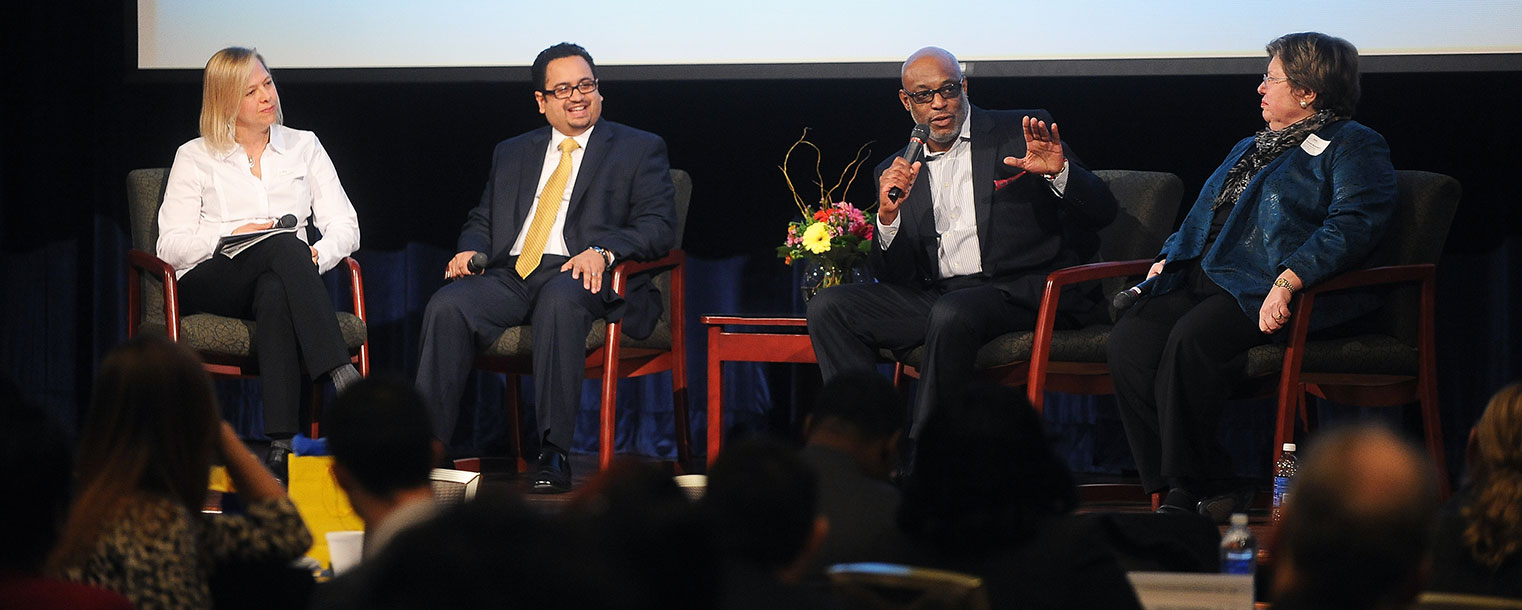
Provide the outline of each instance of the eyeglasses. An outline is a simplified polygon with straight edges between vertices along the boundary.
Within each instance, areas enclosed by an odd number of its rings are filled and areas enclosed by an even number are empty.
[[[1287,82],[1290,80],[1288,77],[1273,77],[1266,73],[1262,75],[1262,82],[1266,83],[1270,83]]]
[[[578,91],[585,95],[597,91],[599,85],[597,79],[585,79],[574,85],[561,84],[552,89],[540,90],[545,95],[551,95],[557,99],[567,99],[572,96],[572,91]]]
[[[939,94],[944,101],[959,96],[962,91],[962,85],[959,83],[948,83],[937,89],[931,89],[915,91],[911,92],[905,91],[906,95],[916,104],[925,104],[931,102],[935,94]]]

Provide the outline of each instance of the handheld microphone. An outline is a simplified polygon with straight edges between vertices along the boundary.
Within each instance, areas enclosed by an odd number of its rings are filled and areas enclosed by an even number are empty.
[[[297,218],[292,214],[285,214],[276,221],[273,228],[282,229],[295,227],[297,223]]]
[[[1120,311],[1130,308],[1142,296],[1149,292],[1153,282],[1158,275],[1144,280],[1131,288],[1118,293],[1113,297],[1112,306],[1115,310]]]
[[[921,123],[916,125],[911,132],[907,148],[902,156],[908,163],[912,164],[921,160],[924,154],[925,141],[930,135],[929,125]],[[896,201],[904,195],[901,188],[893,186],[888,193],[890,200]]]
[[[480,252],[476,252],[467,262],[467,268],[470,273],[475,274],[481,273],[487,265],[488,259],[487,254]]]

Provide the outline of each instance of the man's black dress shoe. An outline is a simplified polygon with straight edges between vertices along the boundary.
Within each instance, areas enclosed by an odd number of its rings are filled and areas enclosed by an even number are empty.
[[[538,457],[536,472],[531,482],[531,492],[540,494],[561,493],[569,491],[571,487],[572,471],[567,455],[560,451],[552,449],[544,449]]]

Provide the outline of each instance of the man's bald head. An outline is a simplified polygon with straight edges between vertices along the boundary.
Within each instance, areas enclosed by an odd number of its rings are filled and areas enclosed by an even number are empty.
[[[937,47],[924,47],[915,52],[908,57],[901,68],[901,77],[907,74],[914,64],[923,63],[931,64],[949,74],[954,74],[956,80],[961,81],[963,77],[960,65],[955,56],[948,51]]]
[[[1322,435],[1300,468],[1290,493],[1279,539],[1292,564],[1293,582],[1280,584],[1302,594],[1348,608],[1371,607],[1404,602],[1420,588],[1438,506],[1436,478],[1432,466],[1421,452],[1388,430],[1377,427],[1354,427]]]

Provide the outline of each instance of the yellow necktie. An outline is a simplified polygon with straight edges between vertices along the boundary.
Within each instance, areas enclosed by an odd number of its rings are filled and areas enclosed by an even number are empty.
[[[580,146],[573,138],[565,138],[559,145],[561,156],[557,166],[545,184],[538,198],[538,204],[515,268],[520,277],[525,278],[539,266],[547,238],[555,221],[572,167],[572,152]]]

